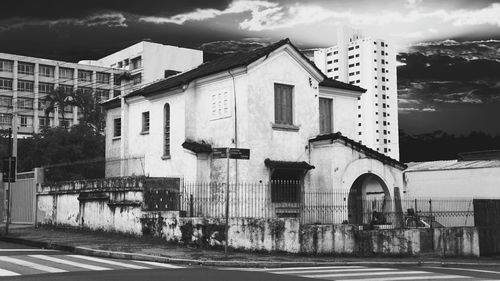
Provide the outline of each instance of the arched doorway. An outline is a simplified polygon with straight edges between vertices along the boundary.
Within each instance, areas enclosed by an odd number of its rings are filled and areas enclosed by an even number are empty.
[[[392,209],[392,200],[386,184],[379,176],[371,173],[366,173],[359,176],[352,185],[349,192],[348,203],[348,220],[349,224],[358,224],[358,225],[375,223],[382,224],[389,220],[388,215]]]

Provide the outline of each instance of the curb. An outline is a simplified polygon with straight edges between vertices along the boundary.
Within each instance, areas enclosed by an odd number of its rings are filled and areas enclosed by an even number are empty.
[[[420,260],[416,261],[344,261],[322,262],[283,262],[261,261],[215,260],[205,260],[183,259],[167,257],[159,255],[152,255],[122,252],[93,249],[91,248],[70,246],[47,242],[31,240],[20,238],[0,236],[0,241],[21,244],[34,247],[64,251],[84,255],[117,259],[150,261],[164,263],[183,265],[193,265],[217,267],[238,268],[275,268],[298,267],[331,266],[418,266],[429,265],[445,267],[450,266],[492,266],[499,267],[500,263],[459,262],[431,261]]]

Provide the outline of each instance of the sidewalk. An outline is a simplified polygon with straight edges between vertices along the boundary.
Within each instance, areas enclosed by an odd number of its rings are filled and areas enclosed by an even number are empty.
[[[4,241],[21,243],[38,247],[57,249],[76,253],[96,256],[129,259],[147,260],[170,263],[213,266],[244,267],[280,267],[303,266],[334,265],[367,265],[371,264],[392,265],[419,265],[423,264],[442,265],[467,265],[500,266],[500,259],[490,258],[472,259],[444,259],[433,257],[420,257],[416,258],[410,257],[384,258],[378,257],[368,258],[296,255],[280,253],[254,253],[230,251],[226,259],[223,250],[217,250],[183,247],[167,243],[163,240],[146,237],[129,236],[121,234],[70,229],[42,227],[37,229],[32,226],[12,226],[9,230],[9,235],[5,237],[5,230],[3,224],[0,228],[0,240]]]

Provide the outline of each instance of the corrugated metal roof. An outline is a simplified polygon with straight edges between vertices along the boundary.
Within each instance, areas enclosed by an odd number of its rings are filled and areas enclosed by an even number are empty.
[[[500,167],[500,160],[478,160],[470,161],[448,160],[443,160],[441,161],[417,162],[413,162],[407,163],[408,167],[404,172],[419,171],[447,170],[462,169],[485,168]]]

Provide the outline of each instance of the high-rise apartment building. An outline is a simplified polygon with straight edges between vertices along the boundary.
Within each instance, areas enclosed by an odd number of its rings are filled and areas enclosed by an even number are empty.
[[[69,92],[78,90],[94,92],[98,100],[105,100],[110,98],[113,92],[120,90],[116,76],[123,71],[102,67],[52,60],[2,53],[0,53],[0,129],[12,128],[14,116],[17,116],[18,135],[21,137],[40,132],[42,127],[63,125],[68,127],[78,122],[78,111],[76,107],[69,106],[62,112],[54,111],[47,120],[45,112],[47,105],[45,97],[55,88],[60,88]]]
[[[374,39],[363,36],[360,30],[343,27],[338,30],[337,39],[337,44],[331,47],[306,51],[305,54],[329,77],[347,83],[359,86],[367,90],[358,101],[358,133],[358,140],[363,144],[377,151],[399,160],[398,114],[397,91],[396,58],[396,52],[392,45],[381,39]]]
[[[114,68],[129,72],[132,76],[131,87],[127,87],[124,91],[132,91],[158,80],[162,79],[177,73],[186,71],[196,67],[203,63],[203,51],[192,49],[166,45],[146,41],[142,41],[95,61],[87,60],[78,62],[82,64],[94,65]]]

